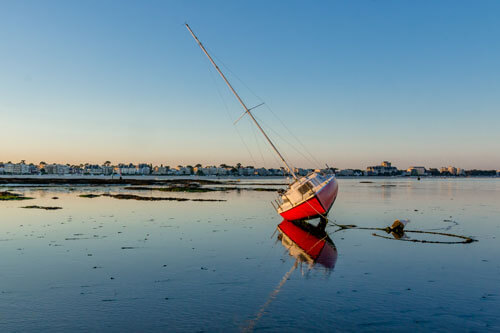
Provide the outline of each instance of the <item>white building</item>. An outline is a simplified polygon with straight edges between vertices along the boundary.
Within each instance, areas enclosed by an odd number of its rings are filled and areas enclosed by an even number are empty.
[[[157,175],[167,175],[169,172],[169,167],[159,166],[155,166],[153,169],[152,174]]]
[[[256,174],[260,176],[269,176],[270,173],[269,172],[266,168],[259,168],[255,170]]]
[[[222,167],[218,167],[217,170],[217,175],[220,176],[224,176],[229,174],[231,169],[229,168]]]
[[[398,171],[397,168],[392,166],[391,163],[392,162],[384,161],[379,165],[375,166],[368,166],[366,170],[370,175],[392,175],[397,174]]]
[[[29,174],[30,172],[30,167],[24,163],[12,164],[14,163],[7,163],[5,164],[4,165],[4,173],[7,174],[13,174],[17,175],[22,174]]]
[[[4,165],[4,170],[5,174],[14,174],[14,164],[12,163],[7,163],[5,164]]]
[[[331,175],[332,175],[336,174],[336,170],[338,169],[329,167],[327,168],[325,168],[320,171],[324,174]]]
[[[69,174],[70,172],[70,167],[67,165],[65,165],[57,164],[56,170],[58,175],[62,175]]]
[[[151,169],[150,165],[146,164],[139,164],[137,168],[137,173],[143,175],[147,175],[151,174]]]
[[[174,175],[190,175],[191,173],[191,169],[186,167],[180,166],[174,167],[176,168],[170,169],[173,171]]]
[[[204,167],[198,166],[193,168],[193,173],[197,175],[212,176],[224,176],[229,174],[231,170],[231,168],[227,167],[222,167],[210,166]]]
[[[69,174],[70,172],[70,168],[68,165],[56,164],[46,164],[44,168],[47,174],[55,174],[62,175]]]
[[[119,164],[118,167],[119,170],[116,171],[122,175],[135,175],[138,173],[138,169],[135,165],[131,164],[125,165],[127,164]]]
[[[352,169],[342,169],[344,170],[340,170],[338,173],[339,176],[354,176],[354,170]]]
[[[408,175],[413,175],[422,176],[426,175],[426,171],[425,167],[421,166],[410,166],[406,171],[410,174]]]
[[[238,169],[238,174],[241,176],[251,176],[255,175],[255,169],[252,167],[247,167],[243,168],[243,167]]]
[[[269,175],[272,176],[284,176],[285,173],[283,169],[276,169],[270,168],[272,169],[268,169]]]
[[[84,173],[86,174],[95,175],[100,175],[104,174],[104,171],[102,167],[98,165],[86,165],[84,169]]]
[[[56,165],[54,164],[46,164],[44,167],[45,172],[48,174],[56,174],[57,172]]]
[[[449,173],[451,175],[457,175],[458,173],[458,169],[452,166],[447,166],[449,167],[441,167],[440,170],[441,173]]]
[[[31,163],[28,166],[29,170],[29,174],[38,174],[39,172],[39,170],[37,166]]]
[[[296,175],[305,176],[308,174],[308,170],[301,168],[294,168],[294,172]]]
[[[218,168],[214,166],[209,166],[205,167],[194,167],[193,170],[195,174],[199,175],[210,176],[214,176],[218,174]]]

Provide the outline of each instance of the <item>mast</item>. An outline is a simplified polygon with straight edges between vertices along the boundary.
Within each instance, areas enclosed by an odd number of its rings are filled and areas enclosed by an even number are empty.
[[[295,179],[297,179],[297,177],[293,170],[288,164],[284,158],[273,143],[257,121],[251,112],[247,107],[235,90],[222,72],[194,33],[191,29],[187,23],[185,23],[186,28],[187,28],[197,43],[209,59],[212,64],[223,79],[244,109],[245,111],[251,118],[273,149],[277,154],[284,164],[285,166]]]

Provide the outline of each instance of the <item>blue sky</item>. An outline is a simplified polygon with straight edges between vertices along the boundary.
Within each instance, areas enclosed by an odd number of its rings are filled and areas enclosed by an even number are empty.
[[[265,101],[266,105],[254,111],[293,165],[318,167],[325,163],[339,167],[365,167],[387,159],[400,168],[416,165],[500,169],[500,19],[500,1],[490,1],[112,1],[2,1],[0,7],[0,123],[3,141],[0,145],[0,161],[104,162],[150,162],[167,165],[237,163],[277,167],[279,163],[247,118],[234,127],[231,123],[243,112],[182,24],[187,21],[214,56],[249,106]],[[304,144],[303,148],[288,129]],[[299,154],[305,146],[309,153]]]

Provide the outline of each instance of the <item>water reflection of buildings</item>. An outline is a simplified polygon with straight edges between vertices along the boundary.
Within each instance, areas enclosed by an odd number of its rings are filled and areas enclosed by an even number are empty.
[[[282,244],[288,251],[290,256],[296,258],[297,263],[304,263],[308,264],[310,268],[318,264],[330,271],[334,268],[338,255],[337,250],[333,242],[328,235],[325,230],[327,222],[321,222],[316,226],[304,221],[293,221],[283,220],[277,227],[279,232],[278,239],[281,240]]]

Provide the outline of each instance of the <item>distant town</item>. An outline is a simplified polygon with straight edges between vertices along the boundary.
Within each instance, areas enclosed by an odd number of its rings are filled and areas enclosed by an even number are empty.
[[[131,163],[114,165],[108,160],[101,165],[88,163],[76,165],[47,163],[43,161],[37,164],[29,163],[23,160],[18,163],[7,162],[7,163],[0,162],[0,175],[67,175],[102,176],[194,176],[234,176],[239,177],[262,176],[285,176],[289,173],[283,168],[259,168],[252,166],[244,166],[239,163],[235,165],[203,166],[201,164],[171,167],[162,165],[154,166],[150,163],[133,164]],[[423,166],[412,166],[403,170],[393,166],[390,161],[383,161],[380,165],[368,166],[365,170],[357,169],[339,169],[335,168],[315,169],[295,168],[294,172],[299,175],[306,175],[313,171],[320,171],[324,173],[335,174],[340,177],[387,176],[415,176],[419,177],[432,176],[459,177],[482,176],[496,177],[500,176],[500,170],[468,170],[451,166],[436,168],[427,168]]]

